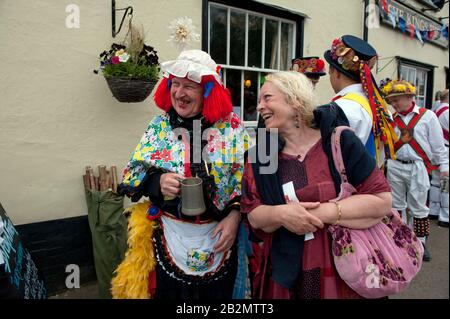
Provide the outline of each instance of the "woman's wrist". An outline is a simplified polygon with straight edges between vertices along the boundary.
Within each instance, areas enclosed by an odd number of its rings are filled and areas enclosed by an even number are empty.
[[[228,215],[228,216],[232,216],[231,217],[236,219],[238,221],[242,220],[241,219],[241,215],[240,211],[239,211],[235,209],[231,209],[231,210]]]
[[[338,215],[337,211],[336,204],[332,203],[321,203],[319,207],[309,210],[309,212],[317,217],[325,224],[333,224],[336,222]]]
[[[337,215],[335,222],[334,221],[333,225],[339,225],[340,222],[342,217],[342,209],[340,204],[337,201],[333,203],[336,205]]]

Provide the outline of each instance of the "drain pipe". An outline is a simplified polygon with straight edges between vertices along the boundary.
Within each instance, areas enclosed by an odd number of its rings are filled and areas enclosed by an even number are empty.
[[[368,42],[368,31],[367,22],[366,24],[368,17],[369,13],[368,12],[369,4],[370,0],[364,0],[364,11],[363,28],[363,40],[367,42]]]

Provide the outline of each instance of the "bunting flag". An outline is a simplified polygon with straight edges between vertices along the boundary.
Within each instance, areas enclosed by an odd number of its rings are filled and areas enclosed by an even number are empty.
[[[392,8],[392,9],[389,13],[389,17],[391,21],[393,28],[396,28],[396,12],[394,8]]]
[[[403,34],[404,32],[405,34],[406,28],[406,21],[401,17],[399,17],[399,27]]]
[[[428,33],[428,38],[430,41],[434,39],[435,34],[435,30],[429,30]]]
[[[407,27],[409,27],[409,34],[410,38],[414,38],[415,32],[415,28],[413,24],[411,24]]]
[[[418,39],[422,45],[424,45],[424,41],[422,40],[421,31],[418,27],[413,28],[415,29],[415,32]]]
[[[386,0],[381,0],[382,4],[382,8],[385,12],[389,14],[388,1]]]
[[[448,29],[448,25],[442,25],[440,32],[442,36],[444,36],[447,40],[449,36]]]
[[[423,30],[422,32],[421,30],[421,37],[423,41],[424,41],[428,40],[428,32],[427,30]]]

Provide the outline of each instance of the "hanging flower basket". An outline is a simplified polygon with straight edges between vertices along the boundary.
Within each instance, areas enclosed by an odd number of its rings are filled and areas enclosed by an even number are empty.
[[[104,77],[114,97],[121,102],[141,102],[147,98],[151,93],[159,78],[160,72],[160,67],[157,52],[154,48],[148,45],[144,44],[144,39],[143,32],[132,25],[130,20],[129,30],[126,36],[123,44],[113,43],[109,51],[103,51],[100,55],[100,70],[93,70],[97,75],[100,71]]]
[[[124,77],[105,77],[107,83],[114,97],[120,102],[126,102],[130,103],[137,102],[141,102],[145,100],[151,93],[153,89],[157,82],[152,80],[136,78]]]

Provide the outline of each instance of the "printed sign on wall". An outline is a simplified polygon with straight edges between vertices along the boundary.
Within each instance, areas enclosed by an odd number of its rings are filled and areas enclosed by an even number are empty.
[[[9,278],[11,285],[22,298],[27,299],[42,299],[46,298],[46,289],[43,281],[39,276],[38,271],[29,253],[23,246],[18,233],[0,203],[0,270]]]

